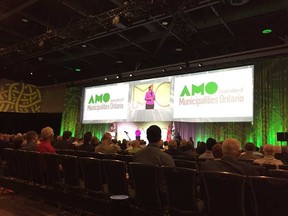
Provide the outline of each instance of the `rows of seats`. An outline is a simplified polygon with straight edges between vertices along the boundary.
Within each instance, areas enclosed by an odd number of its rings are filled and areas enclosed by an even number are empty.
[[[203,172],[199,167],[200,161],[192,161],[186,160],[187,164],[177,163],[178,159],[174,159],[177,167],[161,167],[132,162],[123,157],[122,160],[115,160],[116,155],[103,155],[95,157],[72,154],[42,154],[35,152],[28,152],[20,150],[4,149],[5,171],[0,180],[0,185],[21,192],[38,196],[44,200],[57,201],[60,210],[62,206],[71,206],[79,211],[92,212],[101,215],[111,215],[111,195],[125,195],[129,198],[129,209],[125,208],[125,212],[115,211],[117,215],[205,215],[236,215],[263,216],[274,215],[283,216],[288,214],[288,208],[284,199],[288,194],[288,186],[287,171],[277,170],[286,173],[286,180],[282,175],[270,173],[276,177],[266,176],[246,176],[224,172]],[[163,195],[161,188],[163,186],[167,194]]]

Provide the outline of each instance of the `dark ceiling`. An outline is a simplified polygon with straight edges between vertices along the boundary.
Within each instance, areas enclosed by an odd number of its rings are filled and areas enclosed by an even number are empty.
[[[132,0],[128,1],[118,0],[0,0],[0,78],[22,81],[40,86],[73,81],[94,79],[117,75],[121,75],[125,72],[133,72],[141,70],[175,63],[195,61],[220,56],[256,50],[285,48],[284,53],[288,53],[287,47],[288,41],[288,0],[282,0],[174,0]],[[262,31],[268,28],[272,30],[271,34],[263,34]],[[80,68],[80,72],[75,70]]]

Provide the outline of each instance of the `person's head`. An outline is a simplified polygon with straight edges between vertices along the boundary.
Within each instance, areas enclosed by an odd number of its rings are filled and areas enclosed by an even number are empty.
[[[133,148],[140,148],[140,141],[138,140],[134,140],[130,142],[130,144],[132,147]]]
[[[282,149],[281,146],[276,146],[272,147],[274,148],[274,153],[277,154],[281,154],[282,153]]]
[[[270,144],[265,144],[263,147],[264,156],[265,155],[274,155],[274,149],[272,145]]]
[[[247,142],[245,145],[245,151],[255,151],[255,147],[254,143],[250,142]]]
[[[157,125],[154,125],[150,126],[147,130],[146,135],[147,133],[147,138],[149,142],[150,143],[159,143],[161,139],[161,130]]]
[[[282,152],[283,154],[287,154],[288,152],[288,147],[287,146],[283,146],[282,148]]]
[[[33,142],[37,143],[37,140],[38,136],[36,132],[34,131],[27,131],[29,132],[25,133],[25,138],[27,142],[28,143],[33,141]]]
[[[87,143],[91,143],[92,137],[92,133],[89,131],[85,133],[84,136],[84,142]]]
[[[186,139],[182,139],[181,141],[180,139],[180,147],[186,147],[187,141]]]
[[[23,145],[24,140],[22,135],[16,135],[14,138],[13,143],[13,147],[14,149],[18,149],[21,148],[22,143]]]
[[[206,149],[210,151],[211,151],[213,146],[217,143],[215,139],[211,138],[208,138],[206,141]]]
[[[168,149],[177,149],[177,144],[176,140],[170,140],[168,144]]]
[[[153,91],[153,84],[151,84],[148,88],[149,91]]]
[[[222,158],[223,155],[222,150],[222,145],[219,143],[215,144],[212,148],[212,153],[215,159],[216,158]]]
[[[187,141],[186,145],[186,149],[189,150],[194,150],[192,151],[196,150],[194,148],[194,143],[190,140],[188,141]]]
[[[203,154],[206,150],[206,146],[205,142],[202,142],[201,141],[197,142],[196,154],[197,153],[199,155]]]
[[[105,132],[102,137],[101,141],[107,141],[111,142],[112,138],[112,136],[109,132]]]
[[[223,141],[222,147],[222,151],[224,156],[227,155],[232,156],[236,158],[239,156],[240,150],[240,143],[237,139],[233,138],[228,138]]]
[[[41,137],[43,141],[47,141],[49,140],[51,141],[53,139],[54,133],[53,129],[50,127],[46,127],[42,129],[41,132]]]
[[[71,138],[72,134],[72,132],[70,131],[64,131],[62,136],[62,140],[69,140]]]

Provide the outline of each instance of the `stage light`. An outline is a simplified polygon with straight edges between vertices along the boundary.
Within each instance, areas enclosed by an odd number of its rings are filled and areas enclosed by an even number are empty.
[[[120,78],[118,77],[120,76],[116,76],[116,79]]]
[[[82,48],[86,48],[88,46],[86,44],[82,44]]]
[[[182,70],[184,68],[181,66],[179,66],[179,69]]]
[[[198,66],[201,67],[203,66],[202,63],[198,63]]]
[[[30,72],[31,77],[33,74],[33,72]]]
[[[168,23],[167,21],[163,21],[162,24],[163,25],[165,26],[169,24]]]
[[[130,74],[129,76],[132,77],[134,75]]]
[[[167,70],[166,69],[162,69],[162,72],[167,72]]]
[[[22,22],[27,23],[28,21],[28,19],[24,18],[22,18]]]
[[[81,72],[81,69],[80,68],[76,68],[75,71],[77,72]]]
[[[117,60],[116,62],[117,64],[121,64],[123,62],[121,60]]]
[[[43,59],[43,57],[38,57],[38,61],[42,61]]]
[[[179,47],[177,48],[175,48],[176,53],[177,52],[179,52],[183,51],[183,49]]]
[[[108,80],[106,76],[104,79],[105,81]]]

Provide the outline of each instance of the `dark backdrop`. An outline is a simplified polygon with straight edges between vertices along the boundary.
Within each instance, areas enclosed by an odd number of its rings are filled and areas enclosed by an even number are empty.
[[[0,112],[0,117],[1,121],[0,126],[0,132],[5,133],[14,134],[20,132],[20,133],[24,133],[30,130],[33,130],[40,134],[42,128],[48,126],[52,127],[54,130],[54,134],[59,134],[60,130],[61,123],[62,113],[18,113]]]

